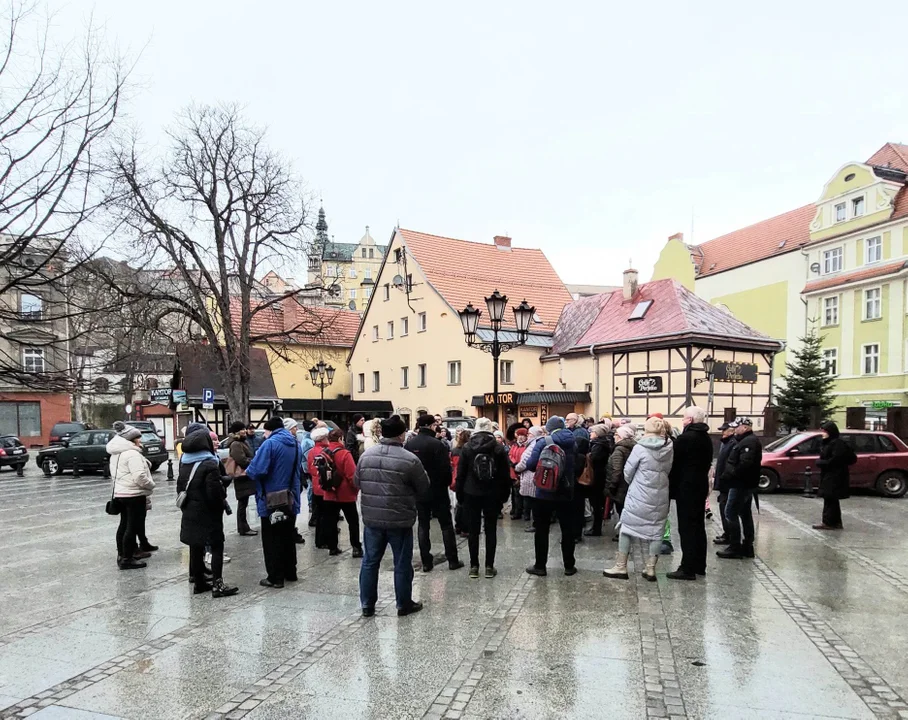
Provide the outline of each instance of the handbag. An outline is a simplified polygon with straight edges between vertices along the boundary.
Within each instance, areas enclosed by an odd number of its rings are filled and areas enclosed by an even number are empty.
[[[265,494],[266,505],[269,515],[274,512],[281,511],[288,515],[292,506],[292,495],[291,491],[294,475],[300,471],[299,458],[299,446],[297,443],[294,461],[289,483],[288,488],[269,492]]]
[[[176,500],[176,504],[177,508],[182,509],[187,501],[188,494],[188,490],[199,466],[203,463],[197,461],[193,466],[188,479],[186,487],[182,492],[178,493]]]
[[[117,464],[113,476],[112,483],[111,498],[107,502],[105,508],[106,514],[113,516],[121,514],[122,508],[118,500],[114,495],[115,491],[116,479],[119,461],[119,454],[117,457]]]
[[[577,481],[578,485],[587,487],[592,484],[594,477],[591,458],[588,453],[586,456],[586,461],[582,472]]]

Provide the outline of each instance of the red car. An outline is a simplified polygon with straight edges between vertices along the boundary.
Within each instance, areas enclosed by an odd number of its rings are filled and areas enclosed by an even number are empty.
[[[866,488],[875,489],[887,497],[900,498],[908,491],[908,446],[892,433],[851,430],[843,430],[840,435],[854,450],[858,458],[857,463],[850,467],[850,483],[852,488]],[[803,489],[808,468],[811,473],[811,482],[815,488],[819,483],[819,469],[816,465],[820,452],[822,436],[817,430],[793,434],[770,443],[763,450],[760,492],[771,492],[781,489]]]

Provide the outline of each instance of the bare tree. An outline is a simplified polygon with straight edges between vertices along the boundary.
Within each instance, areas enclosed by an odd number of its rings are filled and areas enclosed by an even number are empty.
[[[266,272],[305,268],[308,214],[303,185],[280,155],[266,147],[265,132],[246,123],[236,105],[193,107],[185,111],[169,134],[170,148],[164,157],[157,158],[140,149],[134,138],[117,149],[110,165],[112,184],[110,205],[119,224],[117,232],[127,243],[135,274],[132,282],[118,284],[118,289],[127,299],[143,298],[157,309],[163,323],[177,316],[189,322],[199,339],[214,349],[228,406],[233,416],[245,419],[249,413],[250,349],[255,344],[298,342],[323,337],[330,331],[323,315],[297,302],[298,286],[277,293],[261,283]],[[280,309],[283,322],[272,321]]]
[[[71,380],[66,359],[70,317],[79,310],[66,302],[71,274],[78,264],[73,262],[69,253],[78,240],[77,231],[102,205],[94,191],[98,169],[94,160],[118,113],[127,75],[118,57],[106,57],[96,32],[90,28],[82,40],[60,47],[50,41],[48,20],[40,17],[31,5],[19,0],[11,0],[0,13],[0,225],[0,382],[7,385],[67,389]],[[23,367],[21,348],[25,345],[44,349],[47,362]]]

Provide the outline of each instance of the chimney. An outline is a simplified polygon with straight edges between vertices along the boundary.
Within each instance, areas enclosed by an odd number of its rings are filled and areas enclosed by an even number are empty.
[[[682,243],[684,242],[684,237],[683,233],[679,232],[680,233],[676,233],[668,238],[669,243],[673,240],[677,240]]]
[[[298,316],[299,303],[296,296],[283,298],[281,305],[283,325],[282,329],[284,333],[289,333],[298,327],[300,323]],[[273,307],[277,310],[277,304]]]
[[[623,298],[626,302],[632,300],[638,289],[638,272],[634,269],[626,269],[623,274]]]
[[[494,238],[494,244],[499,250],[508,251],[508,253],[511,249],[511,243],[512,239],[510,237],[501,235],[495,235]]]

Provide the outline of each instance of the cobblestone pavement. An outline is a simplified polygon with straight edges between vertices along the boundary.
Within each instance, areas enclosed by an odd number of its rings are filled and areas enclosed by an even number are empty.
[[[144,719],[193,718],[377,718],[908,718],[908,582],[905,528],[908,502],[863,495],[844,502],[846,531],[827,535],[809,528],[819,518],[820,502],[786,494],[764,498],[758,522],[757,560],[720,562],[710,550],[708,577],[691,583],[664,579],[679,557],[660,559],[657,584],[641,580],[642,551],[633,550],[634,575],[630,581],[605,580],[600,573],[617,548],[609,537],[588,539],[578,550],[578,576],[563,576],[554,526],[548,578],[529,577],[523,569],[532,559],[532,536],[508,518],[499,523],[499,577],[470,581],[464,571],[417,573],[415,596],[427,602],[423,613],[398,620],[393,606],[390,562],[383,569],[376,617],[361,619],[358,606],[358,562],[347,552],[334,559],[308,544],[300,549],[300,582],[277,591],[258,587],[263,570],[259,539],[228,534],[226,578],[242,588],[238,596],[219,600],[191,595],[186,579],[187,552],[178,542],[179,515],[163,472],[148,521],[149,539],[161,547],[143,571],[117,571],[113,537],[117,520],[103,514],[110,485],[97,476],[45,478],[32,467],[24,478],[0,473],[0,718]]]

